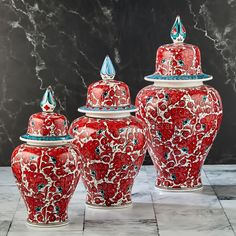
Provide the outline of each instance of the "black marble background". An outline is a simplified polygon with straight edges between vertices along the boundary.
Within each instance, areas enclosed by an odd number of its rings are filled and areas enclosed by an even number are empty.
[[[39,102],[46,87],[52,85],[56,93],[58,105],[57,110],[66,115],[70,121],[81,115],[77,112],[77,108],[85,103],[86,89],[89,84],[99,79],[99,71],[105,55],[109,54],[114,63],[119,79],[127,82],[130,87],[133,103],[136,94],[143,87],[150,83],[143,81],[143,76],[153,72],[157,47],[165,43],[171,42],[169,32],[177,14],[180,15],[187,31],[187,42],[198,45],[202,53],[202,63],[204,72],[214,76],[214,80],[207,83],[215,87],[222,96],[224,108],[224,117],[222,126],[212,149],[207,159],[207,163],[236,163],[236,141],[235,137],[236,125],[236,8],[236,0],[196,0],[192,1],[178,0],[99,0],[44,0],[40,1],[26,0],[0,0],[0,165],[9,165],[11,152],[20,142],[17,138],[26,131],[28,119],[31,114],[40,111]],[[147,156],[145,163],[152,163]]]

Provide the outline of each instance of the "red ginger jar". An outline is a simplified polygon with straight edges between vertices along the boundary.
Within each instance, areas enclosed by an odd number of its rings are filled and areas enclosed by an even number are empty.
[[[91,207],[103,208],[104,207],[110,207],[119,208],[131,205],[131,193],[134,180],[140,169],[143,162],[146,150],[145,132],[144,123],[136,117],[130,115],[130,112],[136,111],[136,108],[130,104],[130,94],[128,86],[123,82],[114,80],[115,70],[109,57],[107,56],[104,61],[101,71],[101,80],[90,85],[88,89],[86,106],[81,107],[77,110],[86,114],[73,122],[70,127],[69,132],[75,139],[74,143],[79,148],[82,158],[82,178],[87,191],[87,195],[86,204]]]
[[[154,164],[157,173],[156,188],[164,190],[183,190],[188,191],[197,190],[202,188],[201,173],[201,169],[216,136],[220,126],[222,118],[222,106],[221,99],[217,91],[210,86],[203,84],[203,81],[209,80],[213,77],[202,73],[201,66],[200,49],[196,46],[182,43],[186,36],[186,32],[181,22],[179,17],[177,17],[170,34],[175,43],[164,45],[158,48],[156,58],[156,72],[150,76],[146,76],[145,80],[154,82],[154,84],[143,88],[138,94],[136,98],[136,105],[139,109],[136,114],[136,117],[140,118],[146,123],[148,131],[148,150]]]
[[[72,144],[73,138],[68,135],[68,122],[65,116],[53,112],[56,105],[51,88],[50,86],[45,93],[41,105],[43,111],[32,115],[29,120],[28,129],[27,133],[19,138],[27,143],[18,146],[12,153],[11,162],[12,171],[16,179],[16,183],[25,202],[28,213],[28,217],[27,221],[30,225],[43,227],[50,226],[59,226],[68,223],[68,216],[67,212],[68,204],[74,192],[80,177],[80,170],[79,153],[77,147]]]

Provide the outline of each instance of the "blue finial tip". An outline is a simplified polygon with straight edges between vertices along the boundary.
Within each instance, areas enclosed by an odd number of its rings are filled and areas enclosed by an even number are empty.
[[[56,102],[54,98],[54,93],[51,86],[49,86],[46,90],[43,96],[43,98],[40,104],[41,107],[44,112],[53,112],[56,106]]]
[[[184,41],[186,37],[186,31],[184,26],[181,21],[180,16],[177,16],[173,25],[171,31],[170,35],[174,43],[180,43],[184,42]]]
[[[107,79],[112,79],[114,78],[116,73],[115,74],[115,70],[111,60],[109,56],[106,56],[103,63],[100,71],[100,76],[101,74],[102,79],[106,80]]]

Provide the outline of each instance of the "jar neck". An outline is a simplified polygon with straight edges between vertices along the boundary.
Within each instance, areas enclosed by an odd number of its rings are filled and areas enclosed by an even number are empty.
[[[65,146],[71,143],[71,141],[69,142],[65,142],[59,141],[61,142],[57,141],[59,142],[50,142],[44,141],[46,142],[29,141],[30,140],[26,141],[26,144],[30,146],[46,147],[61,146]]]
[[[93,112],[93,113],[88,112],[85,114],[87,117],[98,118],[110,118],[114,119],[119,118],[125,118],[131,116],[131,113],[129,112],[124,112],[120,111],[122,112],[106,113],[107,112],[101,113],[97,113]]]
[[[203,82],[201,81],[180,81],[182,82],[178,81],[155,81],[154,84],[155,86],[159,87],[163,87],[180,88],[191,87],[195,87],[203,85]]]

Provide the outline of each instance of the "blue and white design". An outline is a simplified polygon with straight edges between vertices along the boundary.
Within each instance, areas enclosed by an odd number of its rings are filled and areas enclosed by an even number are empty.
[[[109,56],[106,56],[102,65],[100,72],[100,74],[103,80],[112,79],[114,78],[116,73],[113,65],[111,60]]]
[[[169,80],[176,81],[180,81],[184,80],[189,81],[207,81],[212,79],[212,76],[207,74],[201,73],[203,74],[189,75],[183,75],[177,76],[179,75],[174,76],[166,75],[160,75],[155,73],[151,75],[149,75],[144,77],[145,80],[150,81],[160,80],[164,80],[168,81]]]
[[[170,35],[174,43],[180,43],[184,42],[184,41],[186,37],[186,31],[181,21],[180,16],[177,16],[175,21],[172,27]]]
[[[46,90],[44,94],[43,98],[40,104],[41,107],[44,112],[53,112],[56,106],[56,103],[54,97],[54,93],[50,85]]]
[[[42,141],[72,141],[73,139],[70,135],[62,136],[36,136],[25,134],[23,135],[22,135],[19,137],[23,140],[27,140]]]

